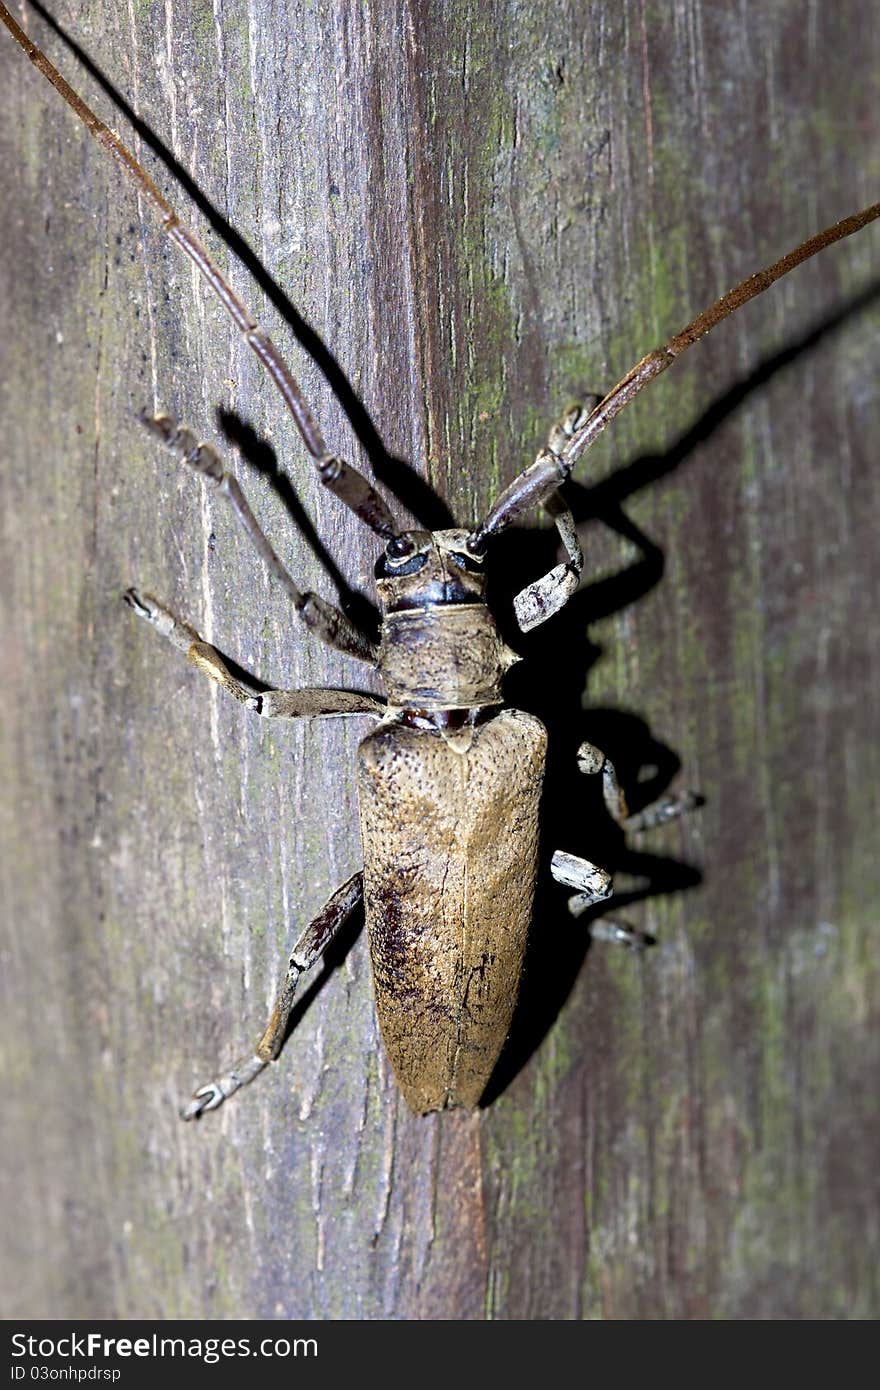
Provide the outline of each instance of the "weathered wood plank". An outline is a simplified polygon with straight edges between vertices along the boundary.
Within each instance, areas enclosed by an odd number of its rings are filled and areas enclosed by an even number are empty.
[[[132,580],[149,588],[238,660],[278,684],[364,682],[351,663],[303,640],[226,515],[135,424],[141,405],[168,407],[220,445],[217,408],[236,411],[276,448],[285,475],[348,580],[368,593],[374,548],[316,487],[294,431],[245,348],[102,156],[0,34],[0,247],[3,569],[2,890],[4,911],[5,1210],[16,1212],[3,1275],[7,1314],[43,1316],[612,1317],[876,1316],[877,965],[870,945],[878,911],[878,493],[877,230],[815,261],[713,335],[617,422],[580,477],[610,480],[601,496],[578,494],[591,573],[612,575],[639,557],[589,511],[625,515],[655,546],[620,585],[589,590],[547,634],[534,636],[520,696],[557,713],[547,841],[578,852],[613,852],[570,765],[577,739],[592,736],[633,771],[654,736],[708,800],[690,823],[657,832],[644,847],[702,869],[702,884],[630,909],[661,943],[642,961],[584,947],[558,896],[540,904],[524,1009],[500,1095],[480,1115],[414,1119],[398,1098],[378,1041],[362,937],[313,996],[279,1066],[217,1116],[183,1127],[175,1104],[257,1035],[286,943],[358,862],[352,767],[361,720],[278,730],[253,724],[135,622],[118,598]],[[572,394],[602,387],[741,276],[878,195],[880,42],[872,6],[554,3],[267,4],[265,0],[130,6],[84,0],[59,6],[59,21],[180,160],[334,355],[390,454],[410,460],[466,521],[521,467]],[[289,327],[215,237],[219,258],[283,346],[336,447],[362,460],[351,424]],[[239,465],[255,507],[301,581],[332,597],[332,582],[266,479]],[[29,9],[27,27],[111,123],[126,124]],[[534,533],[504,563],[536,569],[550,548]],[[164,173],[160,182],[202,233],[205,221]]]

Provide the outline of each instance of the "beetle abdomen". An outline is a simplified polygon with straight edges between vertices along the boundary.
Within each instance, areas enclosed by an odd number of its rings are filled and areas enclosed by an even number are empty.
[[[507,709],[484,723],[450,737],[394,721],[382,725],[359,745],[358,771],[367,927],[380,1027],[398,1082],[410,1107],[418,1113],[456,1105],[475,1107],[484,1091],[506,1037],[516,1001],[533,900],[538,838],[538,809],[547,738],[543,725],[529,714]]]

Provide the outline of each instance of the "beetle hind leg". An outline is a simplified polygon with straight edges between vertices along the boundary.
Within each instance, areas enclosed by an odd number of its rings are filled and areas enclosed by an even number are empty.
[[[556,881],[578,890],[568,898],[568,910],[574,918],[580,917],[588,908],[611,897],[613,893],[613,879],[611,874],[586,860],[563,851],[557,851],[551,859],[551,873]],[[653,937],[621,919],[603,917],[589,923],[588,930],[593,940],[623,945],[635,950],[640,950],[654,942]]]
[[[609,897],[613,890],[612,875],[588,861],[565,851],[558,850],[552,855],[551,872],[556,881],[577,890],[569,900],[569,909],[576,917],[588,907]]]
[[[611,874],[586,860],[563,851],[557,851],[551,859],[551,873],[556,881],[578,890],[568,898],[568,909],[573,917],[578,918],[590,907],[611,897],[613,892],[613,880]],[[654,938],[649,934],[620,919],[603,917],[589,923],[588,929],[592,940],[622,945],[634,950],[641,950],[654,943]]]
[[[215,1109],[239,1089],[252,1081],[279,1056],[285,1040],[300,977],[318,961],[363,897],[363,872],[357,872],[338,889],[298,939],[294,947],[267,1025],[252,1056],[244,1058],[226,1073],[198,1089],[189,1103],[179,1111],[182,1119],[193,1120],[205,1112]]]

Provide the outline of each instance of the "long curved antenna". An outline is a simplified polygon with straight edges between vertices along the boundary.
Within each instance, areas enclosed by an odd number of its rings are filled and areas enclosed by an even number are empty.
[[[521,514],[546,500],[566,479],[577,461],[625,406],[651,381],[668,368],[684,352],[728,316],[800,264],[836,242],[855,233],[880,216],[880,203],[876,203],[818,233],[769,266],[745,279],[699,315],[663,345],[648,353],[628,372],[597,405],[558,451],[547,449],[505,489],[488,514],[468,539],[468,548],[475,553],[481,553],[490,537],[504,529]]]
[[[17,23],[5,6],[0,2],[0,18],[28,58],[65,101],[93,137],[116,162],[149,203],[166,235],[189,257],[234,322],[245,341],[259,359],[279,391],[294,420],[307,449],[316,463],[320,481],[374,531],[387,540],[395,537],[399,531],[384,500],[353,466],[331,455],[294,376],[268,334],[264,332],[214,263],[198,238],[182,224],[175,211],[119,137],[97,117]]]

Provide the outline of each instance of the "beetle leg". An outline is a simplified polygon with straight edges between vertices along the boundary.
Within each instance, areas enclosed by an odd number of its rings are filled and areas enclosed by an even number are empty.
[[[655,937],[618,918],[603,917],[591,922],[588,929],[591,938],[595,941],[625,946],[634,951],[640,951],[655,943]]]
[[[584,563],[583,554],[572,513],[559,493],[553,493],[543,505],[553,518],[568,558],[541,578],[529,585],[516,595],[513,602],[518,625],[522,631],[528,631],[547,620],[562,608],[577,590]]]
[[[603,752],[585,740],[579,747],[577,753],[578,770],[585,775],[602,774],[602,783],[603,797],[608,813],[617,824],[623,826],[629,814],[625,796],[619,784],[614,766]]]
[[[228,504],[239,524],[254,545],[271,577],[284,589],[301,621],[321,640],[347,654],[375,665],[378,650],[354,626],[342,612],[313,593],[300,591],[259,525],[238,482],[232,474],[226,471],[218,454],[209,444],[197,441],[193,433],[166,414],[151,417],[142,412],[139,420],[174,454],[200,476],[207,485],[216,489]],[[327,464],[339,465],[339,471],[345,467],[338,459],[328,459]]]
[[[576,591],[583,568],[583,555],[572,513],[557,491],[547,497],[543,505],[553,518],[567,555],[567,560],[521,591],[514,599],[514,610],[520,629],[526,632],[547,620],[562,608]],[[538,466],[544,458],[550,463],[558,459],[575,432],[585,421],[601,396],[590,396],[585,401],[571,405],[550,432],[547,445],[535,462]]]
[[[610,874],[586,860],[562,851],[556,851],[551,860],[551,875],[560,883],[578,889],[568,900],[568,909],[573,917],[578,918],[590,907],[611,897],[613,890],[613,880]],[[589,922],[587,930],[593,940],[626,946],[638,951],[655,942],[653,937],[621,919],[604,917]]]
[[[572,916],[579,917],[590,907],[610,897],[613,891],[613,880],[611,875],[588,861],[563,851],[556,851],[551,860],[551,875],[560,883],[578,889],[568,900],[568,909]],[[615,918],[601,918],[589,923],[588,930],[593,940],[628,946],[635,951],[653,943],[654,938],[623,920]]]
[[[270,689],[259,691],[234,678],[216,649],[203,641],[193,628],[175,618],[172,613],[150,595],[140,593],[132,588],[123,597],[136,613],[154,626],[158,632],[186,655],[187,660],[241,703],[264,718],[281,717],[287,718],[371,713],[381,717],[385,711],[384,701],[374,695],[343,690],[307,688],[291,691]]]
[[[300,977],[317,962],[363,897],[363,873],[359,871],[337,890],[298,939],[294,947],[267,1025],[252,1056],[243,1059],[227,1073],[197,1090],[190,1103],[180,1111],[181,1119],[193,1120],[206,1111],[215,1109],[234,1092],[252,1081],[271,1062],[277,1059],[284,1043]]]
[[[666,796],[635,815],[631,816],[612,761],[589,741],[579,746],[577,757],[579,770],[586,775],[602,774],[603,799],[609,815],[622,830],[636,832],[661,824],[701,804],[701,798],[689,790],[677,796]],[[580,916],[587,908],[611,895],[612,880],[610,875],[575,856],[558,851],[551,862],[551,872],[559,882],[581,889],[568,900],[569,910],[574,917]],[[641,950],[654,942],[653,936],[620,919],[604,917],[590,922],[588,929],[593,940],[624,945],[634,950]],[[608,884],[602,892],[603,883]]]
[[[612,875],[588,861],[565,851],[557,850],[551,858],[551,874],[556,881],[578,890],[569,900],[569,910],[577,917],[588,907],[610,896],[613,890]]]
[[[676,818],[702,804],[700,796],[692,791],[688,790],[680,794],[664,796],[638,813],[628,817],[622,823],[623,830],[635,832],[651,828]]]
[[[587,776],[602,772],[603,782],[603,797],[608,814],[624,831],[636,832],[651,828],[671,820],[701,804],[701,799],[697,794],[689,790],[677,795],[665,796],[634,815],[629,814],[626,799],[611,760],[592,744],[585,742],[578,749],[577,758],[579,770]]]

